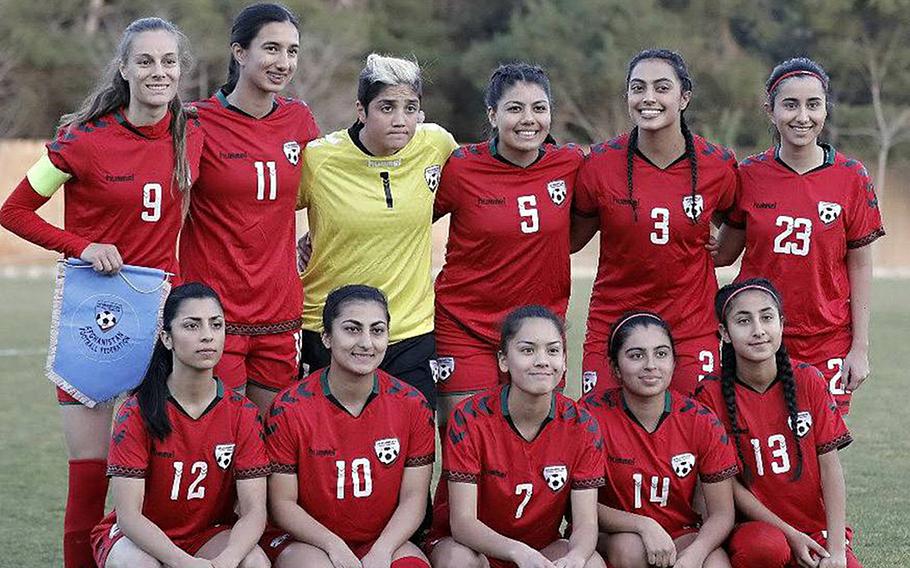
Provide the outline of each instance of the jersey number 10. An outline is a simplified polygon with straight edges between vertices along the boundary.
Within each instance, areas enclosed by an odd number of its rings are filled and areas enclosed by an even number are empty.
[[[358,498],[362,498],[369,497],[372,493],[373,486],[370,461],[366,458],[354,458],[350,464],[353,497]],[[343,460],[337,460],[335,463],[337,471],[336,497],[339,501],[345,498],[347,463]]]

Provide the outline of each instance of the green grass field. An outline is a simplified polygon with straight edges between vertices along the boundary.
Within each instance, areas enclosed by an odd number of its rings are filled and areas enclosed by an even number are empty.
[[[66,461],[52,386],[43,376],[52,284],[50,280],[0,280],[0,381],[8,396],[0,408],[0,567],[20,568],[61,566],[62,516],[66,490]],[[904,335],[910,328],[910,295],[907,281],[875,281],[872,341],[873,376],[856,397],[849,420],[856,442],[842,453],[848,484],[848,520],[857,530],[856,551],[866,567],[910,567],[910,499],[904,483],[910,473],[910,440],[907,417],[910,412],[905,374],[910,366],[910,344]],[[568,390],[576,396],[585,314],[591,282],[576,282],[569,320],[570,377],[577,377]]]

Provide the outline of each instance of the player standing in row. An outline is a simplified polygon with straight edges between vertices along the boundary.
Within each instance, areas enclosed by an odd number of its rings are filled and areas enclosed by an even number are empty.
[[[102,80],[78,110],[62,117],[58,135],[47,147],[47,152],[28,172],[0,210],[0,225],[32,243],[90,263],[97,272],[116,274],[124,263],[177,272],[176,243],[189,188],[198,166],[203,137],[196,120],[187,116],[178,95],[178,81],[191,60],[185,36],[172,24],[156,17],[133,21],[123,33],[115,56]],[[112,405],[84,406],[58,387],[57,391],[69,461],[68,492],[64,522],[64,565],[68,568],[81,568],[93,565],[89,534],[102,517],[108,483],[105,474],[112,415]],[[35,213],[63,186],[65,230],[53,226]]]
[[[596,421],[580,406],[556,390],[566,366],[564,321],[543,306],[523,306],[507,315],[503,323],[499,361],[500,371],[509,375],[508,383],[470,397],[455,408],[444,437],[443,470],[435,501],[433,526],[428,540],[435,568],[506,568],[597,568],[605,565],[595,550],[597,539],[597,488],[604,484],[603,440]],[[570,517],[572,529],[568,540],[560,538],[560,525],[565,516]]]
[[[331,358],[321,339],[321,314],[329,291],[354,282],[373,286],[386,293],[395,327],[389,336],[390,344],[380,368],[419,389],[435,409],[436,393],[433,368],[436,350],[433,332],[433,288],[431,270],[431,230],[433,203],[444,163],[457,144],[449,133],[437,125],[420,123],[422,87],[421,71],[415,62],[371,54],[359,76],[357,95],[357,121],[350,127],[310,143],[304,153],[303,178],[300,185],[298,206],[307,210],[313,253],[301,277],[306,291],[303,315],[302,361],[312,370],[327,366]]]
[[[324,306],[322,343],[332,355],[329,367],[317,371],[278,395],[268,417],[267,444],[274,466],[268,492],[273,518],[281,531],[268,531],[261,542],[276,567],[349,568],[430,568],[425,556],[408,538],[416,531],[425,511],[435,453],[435,436],[432,410],[419,391],[378,369],[389,345],[390,321],[387,301],[381,291],[364,285],[349,285],[329,293]]]
[[[296,70],[299,47],[298,19],[280,4],[255,4],[242,10],[234,20],[231,33],[231,58],[228,81],[212,98],[195,103],[207,134],[198,179],[193,191],[190,213],[180,240],[180,266],[187,279],[205,282],[218,291],[224,303],[227,326],[225,353],[215,372],[230,389],[242,390],[265,411],[277,391],[296,379],[302,293],[295,265],[295,201],[301,173],[301,149],[319,133],[309,107],[300,100],[276,96],[287,87]]]
[[[751,279],[722,287],[715,303],[722,336],[722,376],[702,382],[697,398],[715,410],[735,442],[741,473],[734,488],[736,508],[749,521],[737,526],[728,545],[734,568],[804,566],[861,568],[848,543],[853,533],[845,524],[846,489],[838,451],[853,441],[820,372],[809,364],[792,362],[782,342],[783,315],[780,296],[769,280]]]
[[[564,318],[570,293],[569,222],[577,170],[584,159],[580,149],[574,146],[559,147],[550,143],[551,99],[549,79],[542,68],[521,63],[501,65],[492,75],[485,96],[488,118],[494,134],[490,141],[457,149],[446,164],[434,206],[435,219],[451,213],[445,265],[436,280],[435,334],[437,343],[440,399],[440,430],[445,432],[445,422],[454,406],[472,394],[497,385],[502,380],[497,363],[500,324],[514,307],[534,303],[543,305]]]
[[[633,312],[624,316],[613,325],[608,348],[612,369],[622,387],[587,396],[582,404],[599,421],[604,437],[604,453],[607,464],[607,486],[601,491],[599,511],[600,528],[605,534],[598,547],[614,568],[646,568],[650,566],[684,568],[722,568],[730,565],[721,546],[733,526],[734,518],[732,479],[737,473],[736,458],[722,424],[710,410],[690,398],[668,389],[675,369],[674,342],[667,323],[651,312]],[[700,482],[707,511],[704,518],[695,510],[696,488]]]
[[[256,405],[239,394],[227,389],[212,373],[224,349],[225,321],[219,298],[211,288],[196,282],[176,287],[169,296],[163,309],[163,326],[145,378],[119,410],[113,432],[108,469],[115,508],[91,533],[99,568],[173,567],[224,568],[268,568],[268,558],[256,545],[265,527],[267,478],[271,467],[262,439],[262,426]]]
[[[745,159],[740,166],[742,190],[720,233],[716,264],[723,266],[733,263],[745,247],[745,252],[738,280],[769,274],[783,292],[789,315],[785,324],[785,342],[793,358],[810,363],[823,372],[843,414],[848,413],[852,391],[860,386],[870,372],[868,355],[873,242],[884,234],[878,202],[869,173],[859,161],[840,154],[830,145],[818,142],[829,110],[829,78],[820,65],[806,58],[789,59],[775,67],[766,83],[767,99],[765,109],[776,130],[776,144],[762,153]]]
[[[615,384],[605,350],[610,325],[628,310],[645,308],[665,317],[676,338],[676,370],[671,387],[683,393],[693,392],[699,378],[714,369],[717,350],[716,324],[711,307],[717,286],[711,254],[706,250],[712,216],[731,207],[737,186],[736,161],[732,152],[691,133],[683,116],[692,96],[692,81],[683,58],[675,52],[658,49],[640,52],[629,63],[627,78],[628,111],[635,126],[630,133],[593,147],[578,177],[573,224],[572,251],[580,249],[600,229],[600,256],[590,304],[583,358],[583,394],[596,387],[599,393]]]

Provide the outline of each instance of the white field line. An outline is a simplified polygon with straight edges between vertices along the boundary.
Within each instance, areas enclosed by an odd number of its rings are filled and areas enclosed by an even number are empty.
[[[44,348],[9,349],[0,349],[0,357],[19,357],[41,355],[47,355],[47,347]]]

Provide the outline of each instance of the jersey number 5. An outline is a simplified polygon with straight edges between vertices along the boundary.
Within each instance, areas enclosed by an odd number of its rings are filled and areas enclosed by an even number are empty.
[[[535,194],[517,197],[518,208],[519,214],[523,219],[520,224],[521,232],[527,234],[536,233],[539,229],[539,216],[537,208],[537,202]]]

